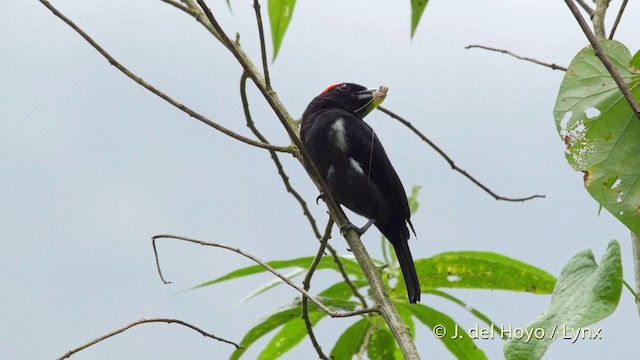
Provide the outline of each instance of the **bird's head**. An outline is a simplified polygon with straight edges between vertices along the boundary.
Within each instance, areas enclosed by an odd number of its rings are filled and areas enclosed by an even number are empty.
[[[313,102],[322,103],[326,108],[326,105],[341,108],[363,118],[383,102],[387,94],[388,87],[383,85],[378,88],[368,89],[360,85],[352,83],[341,83],[330,86],[315,98]]]

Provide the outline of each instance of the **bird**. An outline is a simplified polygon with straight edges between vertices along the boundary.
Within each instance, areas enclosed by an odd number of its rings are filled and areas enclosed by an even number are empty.
[[[348,221],[341,230],[354,229],[360,236],[373,224],[391,243],[396,253],[406,285],[409,302],[414,304],[420,300],[420,285],[408,242],[410,236],[408,224],[415,237],[415,231],[410,220],[410,212],[404,188],[384,149],[375,132],[363,119],[366,115],[377,107],[385,97],[388,89],[385,85],[373,90],[354,83],[340,83],[329,87],[311,101],[304,112],[301,120],[300,131],[301,140],[309,156],[317,168],[336,202],[370,220],[360,229]],[[317,200],[323,197],[322,192]]]

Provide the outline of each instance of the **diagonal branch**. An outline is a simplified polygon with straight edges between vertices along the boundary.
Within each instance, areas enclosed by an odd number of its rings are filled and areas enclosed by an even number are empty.
[[[554,70],[559,70],[566,71],[568,68],[561,66],[554,63],[547,63],[533,58],[521,56],[511,52],[507,50],[489,47],[481,45],[467,45],[464,49],[478,48],[498,52],[512,56],[518,59],[535,63],[543,66],[548,67]]]
[[[452,169],[458,172],[470,180],[494,198],[493,199],[514,202],[522,202],[537,198],[545,198],[545,195],[532,195],[527,197],[517,198],[510,198],[499,195],[494,192],[485,185],[464,170],[458,167],[450,157],[432,141],[429,139],[417,129],[408,121],[391,111],[379,105],[379,110],[400,122],[411,130],[437,152],[450,165]]]
[[[576,0],[579,4],[587,13],[592,19],[594,15],[594,9],[589,6],[584,0]]]
[[[320,239],[321,236],[315,219],[310,212],[306,202],[298,192],[292,186],[281,162],[276,152],[272,151],[269,151],[270,155],[283,182],[288,193],[290,193],[299,203],[303,210],[303,214],[308,220],[317,239]],[[269,142],[256,127],[251,115],[246,91],[246,81],[248,76],[245,70],[242,75],[240,81],[240,94],[247,126],[261,142],[269,144]]]
[[[82,37],[115,67],[128,77],[161,98],[190,116],[219,131],[246,144],[261,148],[282,152],[289,152],[293,151],[290,147],[276,146],[259,142],[248,138],[234,132],[212,121],[175,100],[167,95],[127,69],[100,46],[87,34],[68,18],[61,13],[46,0],[38,0],[45,6],[55,15],[76,31]]]
[[[640,121],[640,106],[623,80],[618,71],[609,59],[600,45],[597,39],[580,13],[578,9],[572,0],[565,0],[565,2],[576,19],[590,43],[601,61],[616,83],[623,95],[638,119]]]
[[[242,349],[242,346],[238,344],[211,334],[195,326],[178,319],[162,318],[154,318],[150,319],[142,319],[134,322],[114,331],[110,332],[76,348],[69,351],[57,359],[58,360],[66,359],[74,354],[109,338],[124,332],[129,329],[141,324],[150,323],[159,323],[161,322],[170,324],[175,323],[186,327],[196,331],[206,337],[235,346],[238,349]]]
[[[329,218],[324,234],[320,240],[320,246],[314,259],[308,270],[303,283],[304,289],[308,291],[310,288],[311,279],[315,271],[323,256],[331,234],[331,230],[334,224],[333,220]],[[322,350],[313,331],[313,325],[309,319],[308,308],[308,299],[303,296],[302,303],[302,316],[308,335],[320,359],[329,360]]]
[[[281,274],[268,264],[253,255],[245,252],[238,248],[224,244],[212,242],[207,242],[186,237],[167,234],[157,235],[152,237],[152,245],[154,250],[155,258],[161,279],[167,284],[160,270],[159,259],[156,247],[156,240],[165,238],[178,240],[198,244],[204,246],[216,247],[226,249],[239,254],[250,259],[258,264],[309,299],[328,315],[333,318],[349,317],[369,313],[379,312],[379,308],[367,308],[349,312],[337,312],[330,309],[306,290],[297,285],[290,279],[284,275]]]
[[[629,0],[623,0],[623,1],[617,15],[612,28],[609,36],[609,40],[612,40],[619,24],[621,20],[621,18],[626,8],[628,1]]]
[[[325,195],[325,202],[332,217],[340,228],[347,223],[348,219],[329,191],[327,186],[298,136],[298,131],[294,121],[288,113],[273,91],[268,90],[263,80],[245,53],[238,48],[225,33],[203,0],[196,0],[213,27],[221,36],[225,45],[231,52],[245,70],[256,85],[275,113],[300,153],[305,160],[299,159],[316,185]],[[351,230],[342,234],[347,242],[369,283],[371,292],[379,311],[389,328],[404,356],[409,359],[416,359],[420,358],[412,338],[401,319],[389,295],[377,269],[357,233]]]
[[[308,220],[317,239],[320,240],[322,236],[320,233],[315,219],[310,212],[306,202],[298,192],[290,184],[289,179],[279,158],[275,152],[271,151],[269,152],[287,191],[297,200],[301,207],[304,215]],[[255,126],[249,109],[249,105],[246,93],[246,81],[248,77],[247,73],[243,72],[240,82],[240,92],[247,125],[260,141],[268,144],[268,141]],[[349,277],[339,256],[334,248],[329,243],[325,246],[331,254],[344,280],[353,293],[360,301],[364,308],[369,307],[364,297]]]

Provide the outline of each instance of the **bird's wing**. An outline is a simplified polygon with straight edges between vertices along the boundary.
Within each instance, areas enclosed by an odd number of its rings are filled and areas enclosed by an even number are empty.
[[[386,197],[393,209],[395,215],[404,219],[409,219],[410,215],[406,194],[402,184],[385,151],[377,136],[371,127],[361,119],[352,114],[345,112],[342,116],[344,119],[345,133],[348,134],[348,146],[347,155],[351,157],[361,165],[365,175],[369,178],[371,182],[377,186],[382,194]]]

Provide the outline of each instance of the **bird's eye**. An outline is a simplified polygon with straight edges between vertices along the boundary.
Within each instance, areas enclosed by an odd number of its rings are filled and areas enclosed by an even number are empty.
[[[338,90],[342,91],[343,92],[349,91],[350,90],[350,86],[347,84],[340,84],[342,85],[338,86]]]

